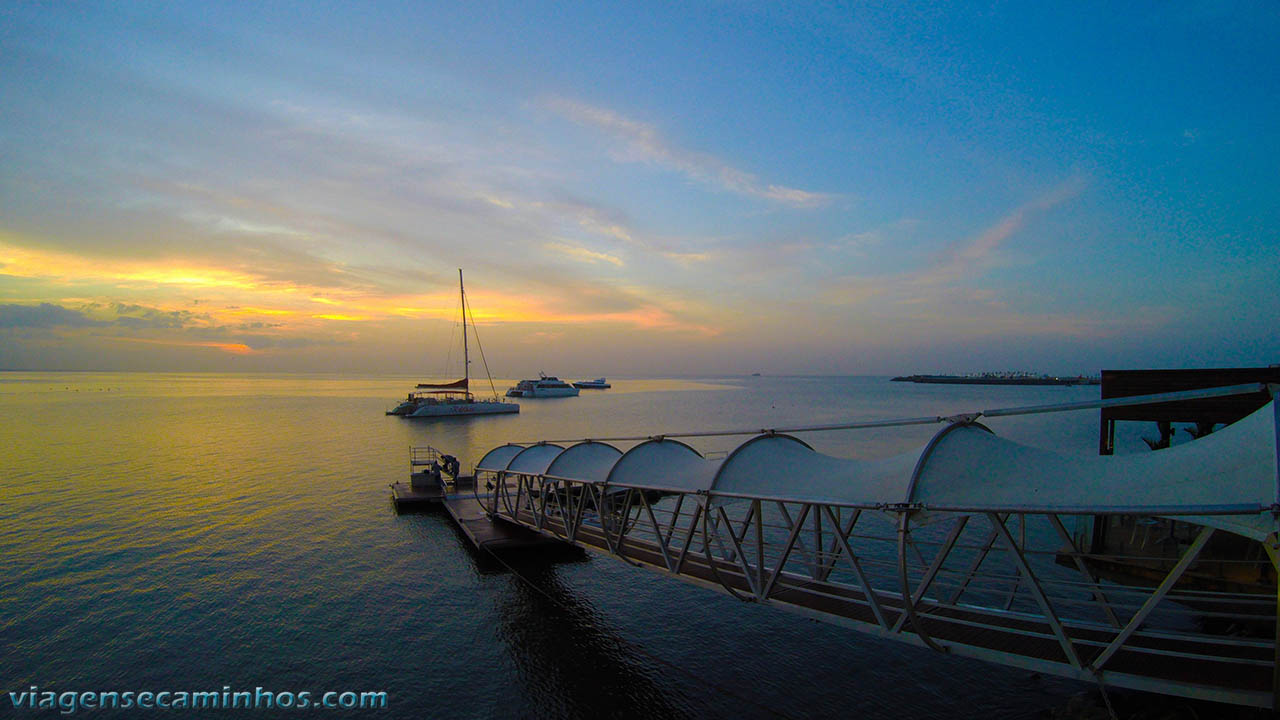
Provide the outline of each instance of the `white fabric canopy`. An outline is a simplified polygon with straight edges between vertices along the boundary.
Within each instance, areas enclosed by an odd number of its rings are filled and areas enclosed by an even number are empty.
[[[677,441],[664,439],[646,441],[635,446],[621,456],[607,477],[609,483],[669,490],[694,491],[709,489],[722,460],[709,461],[688,445]]]
[[[554,444],[537,444],[525,448],[511,459],[506,468],[508,473],[518,473],[530,475],[540,475],[546,472],[547,468],[557,456],[563,452],[564,447]]]
[[[1261,540],[1277,528],[1270,509],[1275,500],[1278,482],[1276,413],[1273,401],[1241,421],[1193,442],[1153,452],[1132,455],[1075,457],[1002,439],[977,424],[948,426],[921,450],[878,460],[844,459],[821,454],[793,436],[768,434],[747,440],[723,460],[708,460],[686,444],[668,439],[648,440],[623,453],[603,443],[582,443],[564,451],[557,446],[502,446],[485,455],[477,469],[505,470],[518,454],[523,472],[551,474],[572,479],[664,490],[747,496],[870,507],[910,503],[929,511],[1136,514],[1177,517]]]
[[[919,452],[913,452],[876,460],[843,459],[819,453],[798,439],[787,435],[760,435],[742,444],[728,456],[714,481],[714,490],[718,492],[831,503],[870,506],[903,501]]]
[[[1173,515],[1189,511],[1234,510],[1253,514],[1202,516],[1194,521],[1261,539],[1274,529],[1270,513],[1260,513],[1274,502],[1277,478],[1275,414],[1271,403],[1246,418],[1198,440],[1158,451],[1131,455],[1071,457],[999,438],[977,426],[951,428],[926,458],[912,500],[932,509],[966,509],[989,510],[1023,508],[1036,512],[1084,510],[1095,512],[1132,512],[1137,507],[1152,515]]]
[[[504,471],[515,456],[524,450],[524,446],[512,444],[508,444],[491,449],[475,466],[476,471],[491,471],[495,472]]]
[[[592,441],[586,441],[567,448],[551,462],[544,474],[555,477],[562,477],[589,482],[601,482],[605,481],[614,465],[623,454],[620,450],[609,444]]]

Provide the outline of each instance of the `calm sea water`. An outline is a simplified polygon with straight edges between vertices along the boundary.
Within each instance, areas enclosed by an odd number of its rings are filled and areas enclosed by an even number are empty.
[[[553,400],[524,400],[520,415],[413,421],[383,415],[417,378],[274,375],[0,373],[0,694],[7,715],[9,690],[153,690],[387,691],[390,705],[379,717],[768,717],[973,718],[1034,716],[1084,689],[1082,685],[912,648],[736,600],[606,558],[521,565],[519,576],[468,550],[443,515],[395,515],[387,484],[406,478],[409,446],[431,444],[472,464],[488,449],[503,442],[788,425],[954,413],[988,408],[1097,398],[1097,388],[1019,388],[910,385],[879,378],[711,378],[695,380],[616,380],[612,390]],[[1097,411],[992,421],[996,432],[1022,441],[1082,453],[1096,453]],[[838,455],[874,457],[921,445],[936,427],[889,431],[829,432],[804,436],[816,448]],[[701,450],[729,450],[743,438],[694,442]]]

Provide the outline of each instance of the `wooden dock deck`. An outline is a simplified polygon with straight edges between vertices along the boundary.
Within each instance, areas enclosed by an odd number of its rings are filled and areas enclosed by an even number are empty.
[[[440,503],[474,548],[499,552],[515,549],[543,547],[563,547],[567,543],[500,518],[491,519],[472,495],[455,494],[447,497]]]
[[[412,512],[437,508],[452,493],[468,493],[474,488],[474,476],[460,476],[446,480],[437,479],[433,481],[428,471],[411,472],[409,483],[398,481],[390,485],[392,492],[392,500],[397,512]]]
[[[413,512],[431,508],[440,504],[444,498],[443,492],[437,488],[428,488],[414,487],[411,483],[397,482],[390,486],[392,490],[392,501],[397,512]]]

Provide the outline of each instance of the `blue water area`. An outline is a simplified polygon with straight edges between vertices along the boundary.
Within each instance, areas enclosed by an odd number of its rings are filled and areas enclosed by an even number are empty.
[[[386,691],[389,704],[378,717],[787,717],[968,718],[1036,716],[1084,689],[1082,685],[970,660],[947,657],[731,598],[604,557],[518,560],[513,569],[471,552],[443,515],[395,515],[387,484],[406,478],[409,446],[430,444],[473,464],[489,448],[508,441],[620,436],[728,428],[764,428],[964,412],[988,408],[1097,398],[1097,388],[920,386],[873,378],[708,378],[693,380],[613,380],[614,389],[566,399],[524,400],[520,415],[416,421],[383,415],[416,379],[387,377],[2,373],[0,382],[0,691],[162,691]],[[1097,453],[1097,412],[1093,411],[993,422],[1003,436],[1074,452]],[[813,446],[836,455],[876,457],[918,447],[937,427],[808,434]],[[744,437],[694,441],[701,451],[729,450]],[[133,712],[95,711],[94,717],[130,716]],[[297,715],[296,711],[258,711],[256,716]]]

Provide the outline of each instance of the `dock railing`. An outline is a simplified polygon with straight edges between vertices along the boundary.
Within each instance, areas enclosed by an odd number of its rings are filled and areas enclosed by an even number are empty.
[[[417,467],[429,466],[433,463],[440,463],[440,454],[438,450],[431,446],[410,446],[410,472],[416,472]]]

